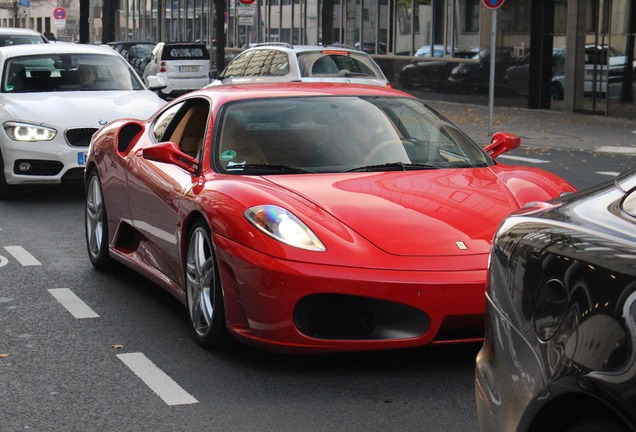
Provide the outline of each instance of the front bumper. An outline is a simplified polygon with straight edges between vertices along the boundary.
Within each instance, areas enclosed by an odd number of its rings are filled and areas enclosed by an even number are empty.
[[[18,142],[5,138],[1,145],[2,158],[4,163],[3,169],[6,181],[9,185],[32,184],[56,184],[67,181],[74,182],[82,182],[84,165],[88,148],[83,146],[73,147],[66,143],[63,134],[58,134],[54,140],[43,142]]]
[[[280,351],[346,351],[402,348],[420,346],[432,343],[451,343],[483,341],[484,292],[486,270],[435,272],[386,270],[333,266],[283,260],[266,255],[225,239],[215,238],[226,309],[226,318],[230,333],[247,343],[262,348]]]
[[[544,388],[544,374],[536,355],[527,341],[506,319],[487,296],[486,315],[486,328],[484,344],[476,359],[475,382],[477,414],[481,432],[498,431],[525,431],[524,419],[533,417],[526,412],[533,401]]]

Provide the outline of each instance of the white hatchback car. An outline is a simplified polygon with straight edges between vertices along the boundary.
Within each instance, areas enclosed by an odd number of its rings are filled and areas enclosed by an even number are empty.
[[[363,52],[353,49],[341,47],[317,46],[294,46],[284,43],[262,43],[244,51],[232,60],[221,73],[217,75],[210,85],[235,84],[267,82],[301,81],[306,82],[337,82],[376,85],[386,87],[392,87],[380,68],[370,56]]]
[[[145,87],[138,76],[121,56],[110,48],[65,43],[61,44],[40,44],[0,47],[0,181],[0,198],[9,196],[16,185],[33,184],[54,184],[64,182],[82,182],[86,155],[92,135],[109,121],[126,117],[145,119],[166,103]]]
[[[204,44],[200,43],[174,42],[161,42],[156,45],[151,54],[150,60],[145,66],[143,77],[146,84],[150,82],[149,76],[155,76],[159,78],[166,84],[165,88],[159,91],[159,96],[165,99],[169,99],[205,87],[210,81],[210,57],[209,52]]]

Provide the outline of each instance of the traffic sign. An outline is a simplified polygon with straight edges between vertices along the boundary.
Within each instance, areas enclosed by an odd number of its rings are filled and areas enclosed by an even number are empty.
[[[238,0],[239,3],[243,5],[249,5],[253,4],[256,0]]]
[[[53,14],[54,18],[58,20],[62,20],[66,18],[66,12],[65,8],[61,7],[58,7],[54,9]]]
[[[487,8],[492,9],[497,9],[502,6],[505,0],[483,0],[483,3]]]

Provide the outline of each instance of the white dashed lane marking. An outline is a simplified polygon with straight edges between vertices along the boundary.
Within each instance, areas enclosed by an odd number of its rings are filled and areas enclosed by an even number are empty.
[[[65,288],[61,288],[57,289],[50,289],[48,290],[58,302],[68,310],[74,317],[79,319],[88,318],[97,318],[100,316],[96,313],[85,303],[69,289]]]
[[[5,246],[4,249],[9,253],[23,266],[38,266],[42,264],[21,246]]]
[[[116,355],[127,366],[152,390],[168,405],[181,405],[198,403],[198,401],[184,390],[172,379],[147,358],[143,353],[127,353]]]
[[[621,173],[617,172],[596,172],[596,174],[607,176],[615,177],[619,175]]]

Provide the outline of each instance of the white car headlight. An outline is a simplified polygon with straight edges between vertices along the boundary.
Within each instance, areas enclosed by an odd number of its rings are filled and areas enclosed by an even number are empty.
[[[11,122],[7,122],[3,124],[5,131],[10,138],[15,141],[25,142],[48,141],[52,140],[58,132],[54,129],[42,126],[24,123]]]
[[[294,215],[288,211],[280,207],[272,205],[260,205],[247,209],[244,213],[245,218],[256,227],[264,233],[281,242],[299,248],[314,251],[325,251],[326,249],[322,243],[310,229]]]

